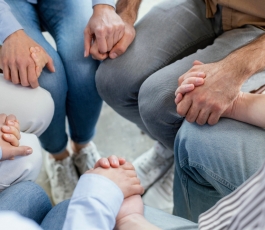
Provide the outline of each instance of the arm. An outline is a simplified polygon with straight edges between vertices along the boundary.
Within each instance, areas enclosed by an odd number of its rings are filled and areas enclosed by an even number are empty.
[[[189,71],[180,77],[179,82],[180,86],[187,73],[194,72],[203,72],[206,74],[205,83],[202,87],[197,88],[192,92],[186,95],[178,105],[177,111],[181,116],[185,116],[189,122],[196,122],[201,125],[205,124],[207,122],[211,125],[216,124],[223,113],[233,102],[237,96],[243,83],[254,74],[264,69],[265,65],[264,54],[265,56],[265,35],[263,35],[246,45],[236,50],[222,60],[214,63],[197,65],[193,66]]]
[[[234,102],[222,116],[222,117],[226,117],[245,122],[263,128],[265,128],[265,95],[263,94],[253,94],[240,92],[240,93],[237,98]]]

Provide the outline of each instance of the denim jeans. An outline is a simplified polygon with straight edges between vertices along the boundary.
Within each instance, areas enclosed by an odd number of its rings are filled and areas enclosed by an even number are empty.
[[[74,1],[72,0],[39,0],[37,5],[31,4],[25,0],[6,0],[12,11],[12,12],[23,27],[28,36],[40,44],[52,58],[55,66],[56,72],[51,74],[45,67],[39,79],[40,86],[50,92],[55,104],[55,109],[54,116],[49,127],[40,137],[41,143],[45,150],[53,154],[61,152],[66,147],[68,139],[66,132],[65,117],[68,118],[71,139],[75,142],[81,144],[89,142],[93,136],[95,131],[95,126],[98,119],[102,103],[102,101],[97,92],[95,84],[95,73],[98,67],[99,63],[91,58],[84,58],[84,46],[83,31],[92,13],[92,8],[91,1],[83,0]],[[41,27],[45,28],[52,36],[56,43],[57,51],[46,41],[41,32]]]
[[[23,216],[32,219],[40,224],[48,212],[51,210],[52,206],[50,201],[44,190],[38,185],[32,182],[20,182],[20,183],[13,185],[0,193],[0,211],[4,211],[7,210],[11,211],[15,211],[19,213]]]

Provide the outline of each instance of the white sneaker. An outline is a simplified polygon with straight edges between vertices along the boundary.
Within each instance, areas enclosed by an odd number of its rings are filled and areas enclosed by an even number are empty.
[[[143,200],[144,204],[164,211],[169,213],[172,214],[173,210],[174,203],[173,200],[173,188],[174,170],[174,166],[173,164],[169,170],[168,170],[166,174],[150,187],[145,194],[144,193]]]
[[[92,169],[97,161],[101,158],[100,154],[99,154],[95,144],[91,141],[89,145],[84,148],[80,150],[78,154],[73,154],[73,158],[74,164],[77,168],[77,169],[80,174],[80,175],[84,174],[87,170]]]
[[[45,152],[45,168],[50,182],[52,198],[55,205],[66,199],[70,199],[72,195],[78,181],[78,176],[71,157],[68,157],[61,161],[55,161],[55,159],[51,158],[47,152]]]
[[[146,189],[150,187],[153,183],[163,176],[166,172],[172,165],[174,160],[173,159],[173,152],[172,152],[168,150],[159,143],[157,142],[154,146],[154,147],[137,158],[132,164],[134,165],[137,175],[141,182],[141,185]]]

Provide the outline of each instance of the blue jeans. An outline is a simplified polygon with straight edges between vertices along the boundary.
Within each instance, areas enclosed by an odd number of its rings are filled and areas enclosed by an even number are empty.
[[[102,103],[102,101],[97,92],[95,84],[95,73],[98,67],[99,63],[91,58],[84,58],[84,46],[83,31],[92,13],[92,8],[91,1],[83,0],[74,1],[72,0],[39,0],[37,5],[31,4],[24,0],[6,0],[10,7],[14,15],[23,27],[28,36],[41,45],[52,58],[55,65],[56,73],[50,73],[45,67],[39,79],[40,86],[50,92],[55,104],[55,111],[53,119],[49,127],[39,138],[44,149],[53,154],[59,153],[65,149],[68,139],[66,132],[65,117],[68,118],[71,139],[75,142],[80,144],[84,144],[90,141],[94,134],[95,130],[95,126],[98,119]],[[57,51],[46,41],[41,32],[41,26],[45,28],[53,37],[56,43]]]
[[[52,208],[51,202],[43,189],[38,185],[32,182],[21,182],[17,184],[11,186],[0,193],[0,211],[8,210],[11,211],[15,211],[28,218],[32,219],[39,224],[40,224],[46,215]]]

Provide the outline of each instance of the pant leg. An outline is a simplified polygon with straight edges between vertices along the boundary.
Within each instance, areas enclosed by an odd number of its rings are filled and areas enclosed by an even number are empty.
[[[92,14],[92,8],[91,1],[83,0],[74,1],[70,0],[38,0],[38,11],[42,22],[46,29],[51,33],[55,40],[58,52],[62,60],[65,69],[68,86],[68,89],[66,101],[66,111],[69,123],[71,139],[78,143],[86,143],[93,137],[96,123],[98,119],[102,104],[102,100],[99,96],[95,84],[95,73],[98,67],[99,62],[90,58],[84,58],[84,38],[83,34],[85,27],[89,20]]]
[[[258,170],[265,160],[265,141],[264,143],[265,133],[264,129],[241,122],[230,119],[222,118],[216,125],[212,126],[207,125],[201,126],[184,121],[177,135],[175,145],[175,151],[176,169],[174,183],[174,214],[191,220],[197,223],[198,219],[198,215],[212,207],[218,200],[232,192]]]
[[[20,23],[29,37],[30,37],[43,47],[53,60],[55,66],[56,72],[51,74],[45,67],[39,79],[39,83],[41,87],[49,91],[54,101],[55,107],[54,115],[50,125],[46,130],[40,137],[41,143],[45,150],[52,153],[57,153],[62,151],[66,147],[68,139],[66,132],[65,122],[66,112],[66,107],[65,103],[68,89],[66,77],[64,67],[60,57],[56,51],[52,47],[45,39],[42,34],[41,31],[39,18],[35,4],[31,4],[26,0],[6,0],[11,9],[14,15]],[[39,102],[42,104],[42,101]]]
[[[37,137],[33,134],[21,133],[20,146],[30,146],[33,150],[33,154],[26,156],[17,156],[14,160],[10,160],[0,161],[0,192],[9,187],[15,184],[19,183],[23,181],[35,181],[37,178],[41,169],[42,163],[42,153],[40,145]]]
[[[51,210],[52,206],[48,197],[43,189],[38,185],[32,182],[20,182],[20,183],[13,185],[0,193],[0,210],[6,210],[15,211],[19,213],[23,216],[32,219],[40,224],[48,212]]]
[[[57,230],[61,230],[63,227],[67,212],[68,206],[70,202],[70,200],[66,200],[53,207],[50,212],[46,215],[41,224],[41,227],[45,230],[50,230],[52,229]]]
[[[102,98],[116,111],[122,116],[135,123],[143,130],[153,136],[143,122],[139,112],[138,97],[140,88],[145,80],[151,75],[160,69],[196,51],[197,49],[202,48],[212,43],[216,35],[213,28],[211,20],[205,18],[205,4],[203,1],[191,0],[178,0],[176,1],[166,1],[159,5],[154,7],[136,26],[136,37],[134,41],[125,53],[116,59],[112,60],[108,59],[101,64],[96,75],[96,82],[98,91]]]
[[[151,207],[145,206],[144,213],[145,218],[151,223],[160,228],[164,230],[194,230],[198,229],[198,225],[195,223],[185,219],[181,218],[180,217],[171,215],[162,211]]]
[[[22,132],[31,133],[39,136],[46,130],[50,123],[52,119],[54,111],[54,105],[53,101],[49,92],[40,87],[33,89],[19,85],[15,85],[10,82],[5,80],[2,74],[0,74],[0,96],[1,100],[0,109],[0,113],[10,114],[14,114],[20,122],[20,128]]]
[[[205,49],[199,50],[195,53],[186,57],[167,66],[151,75],[142,85],[138,96],[140,115],[144,124],[153,137],[167,147],[173,150],[174,140],[183,119],[176,112],[176,106],[174,102],[175,96],[175,91],[178,86],[178,78],[190,69],[194,60],[199,60],[205,63],[215,62],[227,56],[229,53],[254,39],[263,33],[263,31],[252,26],[246,26],[246,27],[226,32],[217,38],[212,45],[207,46]],[[245,82],[242,88],[243,91],[249,91],[265,84],[264,72],[262,72],[252,76],[249,80]]]

